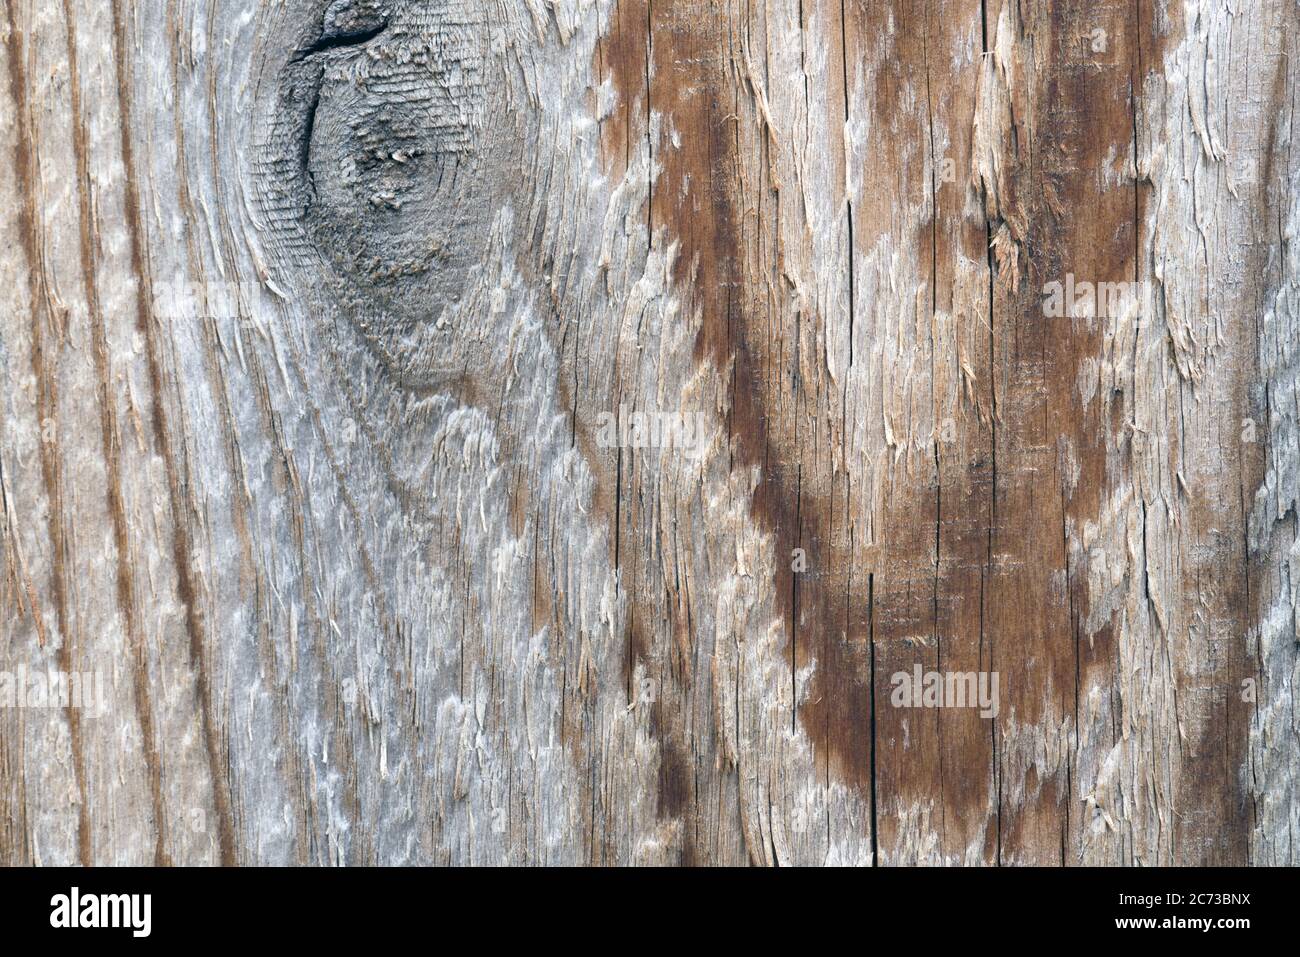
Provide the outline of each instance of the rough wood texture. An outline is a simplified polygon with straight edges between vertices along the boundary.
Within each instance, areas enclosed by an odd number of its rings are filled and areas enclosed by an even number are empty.
[[[1300,10],[1293,1],[709,0],[3,0],[0,42],[0,672],[99,673],[103,702],[0,709],[0,861],[5,863],[1300,864],[1300,250],[1300,154],[1294,152]],[[999,674],[998,712],[894,707],[892,675],[921,669]],[[1068,279],[1141,288],[1101,315],[1044,316],[1044,288]],[[673,415],[698,427],[688,448],[607,435],[619,412]]]

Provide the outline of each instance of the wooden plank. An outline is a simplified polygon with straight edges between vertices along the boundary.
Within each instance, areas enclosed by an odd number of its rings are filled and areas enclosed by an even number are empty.
[[[294,0],[176,0],[149,5],[3,0],[0,229],[0,687],[23,695],[0,708],[0,860],[6,863],[311,864],[1284,864],[1297,862],[1297,496],[1300,492],[1300,302],[1294,133],[1296,6],[1276,0],[1184,5],[881,0]],[[991,708],[898,703],[916,671],[997,683]],[[31,675],[86,674],[96,701],[31,700]],[[1095,294],[1051,316],[1052,287]]]

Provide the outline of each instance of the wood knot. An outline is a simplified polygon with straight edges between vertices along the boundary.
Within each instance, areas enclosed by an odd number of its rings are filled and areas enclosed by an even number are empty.
[[[501,191],[484,133],[491,111],[485,76],[490,29],[481,5],[460,0],[333,0],[309,19],[276,82],[277,103],[264,165],[271,218],[294,234],[285,244],[296,253],[307,252],[324,269],[320,287],[372,343],[381,345],[395,363],[430,365],[452,343],[436,344],[454,332],[448,314],[455,312],[483,256]]]

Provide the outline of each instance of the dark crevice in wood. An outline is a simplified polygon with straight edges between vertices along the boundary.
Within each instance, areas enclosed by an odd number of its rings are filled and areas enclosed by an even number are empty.
[[[377,37],[389,27],[386,21],[371,28],[353,32],[335,35],[324,34],[310,46],[300,51],[292,58],[292,62],[300,62],[312,56],[346,48],[360,46]]]

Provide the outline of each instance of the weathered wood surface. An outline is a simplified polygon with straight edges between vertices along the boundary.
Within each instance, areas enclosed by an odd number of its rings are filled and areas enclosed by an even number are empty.
[[[1300,10],[1293,1],[729,0],[3,0],[0,89],[0,671],[99,673],[105,698],[94,706],[0,708],[0,859],[6,863],[636,863],[1293,864],[1300,860],[1300,721],[1295,702],[1300,621],[1300,153],[1294,151]],[[927,670],[999,673],[999,714],[893,707],[891,675]],[[619,409],[676,414],[702,425],[701,449],[610,447],[600,428]],[[1146,284],[1150,294],[1097,318],[1044,317],[1043,286],[1067,279]]]

